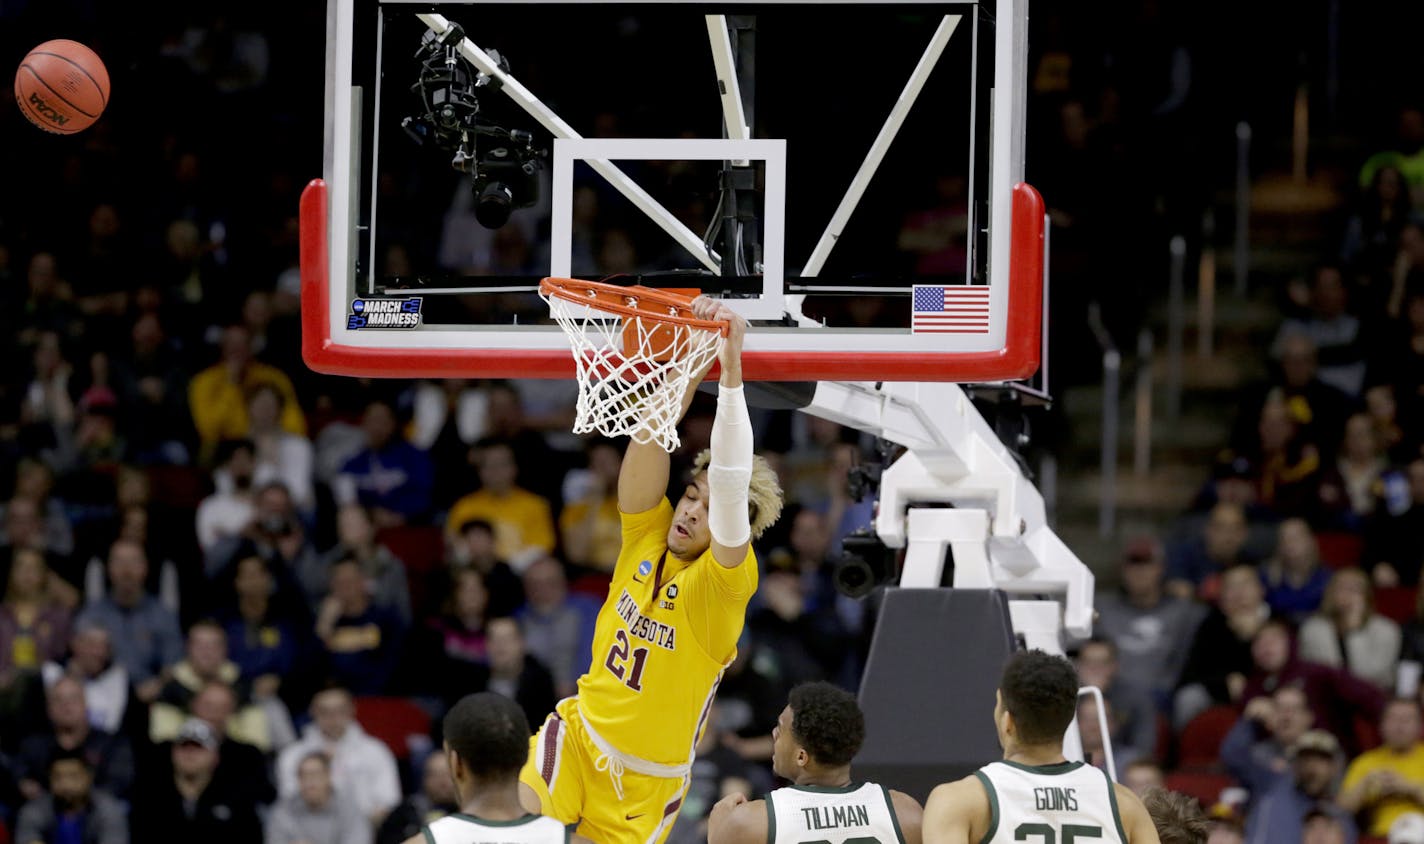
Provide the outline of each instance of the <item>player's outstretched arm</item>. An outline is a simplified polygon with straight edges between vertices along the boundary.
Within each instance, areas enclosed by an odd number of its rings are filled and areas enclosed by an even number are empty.
[[[733,793],[722,799],[715,804],[709,816],[708,827],[708,844],[765,844],[768,839],[767,812],[765,801],[749,801],[743,794]]]
[[[924,806],[922,825],[922,841],[926,844],[972,844],[985,838],[993,820],[988,798],[983,786],[974,776],[938,786],[930,794]]]
[[[661,446],[652,441],[643,443],[631,439],[622,461],[617,490],[619,511],[628,514],[644,513],[657,506],[666,495],[669,482],[670,456]],[[711,366],[710,360],[703,370],[690,379],[682,400],[678,417],[679,423],[685,415],[693,402],[697,389]]]
[[[921,844],[922,840],[923,809],[919,803],[912,797],[902,792],[892,790],[889,792],[895,816],[906,844]]]
[[[720,369],[718,405],[710,440],[711,452],[707,473],[709,499],[707,503],[712,555],[718,564],[734,569],[746,558],[751,536],[748,496],[753,464],[753,446],[751,425],[743,392],[741,353],[747,322],[720,301],[698,296],[692,303],[692,310],[699,319],[725,320],[731,328],[719,356]]]
[[[1160,844],[1160,840],[1149,813],[1139,797],[1127,787],[1115,783],[1113,786],[1123,826],[1127,836],[1127,844]]]

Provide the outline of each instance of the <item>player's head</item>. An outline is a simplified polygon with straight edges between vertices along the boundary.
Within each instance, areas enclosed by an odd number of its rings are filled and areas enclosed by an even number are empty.
[[[783,710],[773,731],[773,772],[796,783],[806,777],[847,768],[860,748],[865,734],[864,717],[853,694],[828,683],[816,682],[799,685],[790,692],[788,705]]]
[[[673,523],[669,529],[667,540],[669,550],[683,560],[694,560],[710,547],[711,539],[707,508],[710,496],[707,478],[707,468],[710,461],[710,450],[703,450],[697,457],[692,468],[692,478],[676,506]],[[783,494],[775,470],[761,455],[754,455],[748,494],[748,515],[752,539],[756,541],[778,518],[782,510]]]
[[[1016,652],[1005,667],[1000,682],[994,716],[1000,743],[1007,755],[1022,747],[1048,746],[1061,747],[1063,736],[1074,717],[1077,707],[1078,680],[1073,665],[1064,658],[1036,650]]]
[[[443,723],[444,745],[457,797],[463,804],[477,792],[493,788],[514,787],[528,755],[530,728],[523,709],[509,698],[489,691],[465,696],[446,715]]]
[[[1210,834],[1210,825],[1197,800],[1177,792],[1155,788],[1142,795],[1143,803],[1152,820],[1162,844],[1205,844]]]

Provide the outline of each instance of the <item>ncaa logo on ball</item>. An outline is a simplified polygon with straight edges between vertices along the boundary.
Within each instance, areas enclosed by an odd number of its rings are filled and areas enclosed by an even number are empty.
[[[417,328],[421,323],[422,297],[412,297],[405,299],[355,299],[351,301],[347,328],[351,330],[372,329],[388,329],[407,330]]]

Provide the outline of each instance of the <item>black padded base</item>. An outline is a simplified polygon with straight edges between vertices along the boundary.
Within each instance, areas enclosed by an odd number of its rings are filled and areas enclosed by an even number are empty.
[[[1002,757],[993,721],[995,694],[1003,666],[1017,648],[1010,621],[1006,595],[994,590],[906,589],[891,588],[884,597],[858,697],[867,721],[867,737],[852,769],[855,777],[905,792],[923,803],[933,786],[964,777],[982,765]]]

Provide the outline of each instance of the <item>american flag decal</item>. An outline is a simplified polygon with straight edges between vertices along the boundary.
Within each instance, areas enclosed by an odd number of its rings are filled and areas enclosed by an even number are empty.
[[[912,285],[912,333],[988,334],[989,330],[990,291],[988,286],[978,285],[972,286]]]

